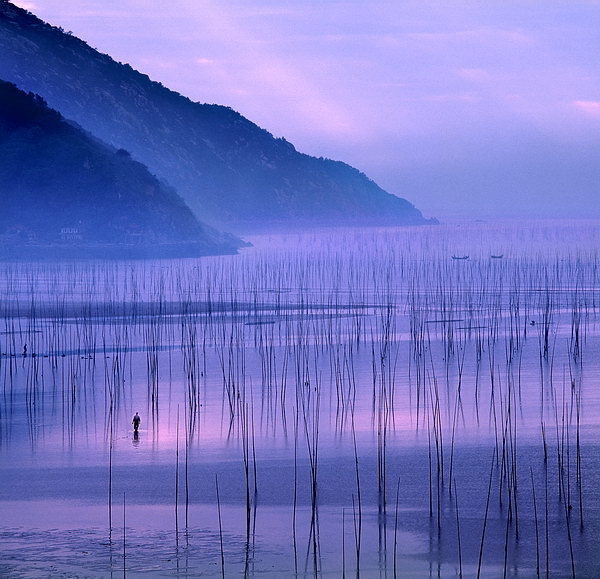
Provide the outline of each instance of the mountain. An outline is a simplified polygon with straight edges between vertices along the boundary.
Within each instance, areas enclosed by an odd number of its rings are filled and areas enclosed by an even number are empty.
[[[249,230],[279,225],[382,224],[420,224],[428,222],[411,203],[386,192],[361,172],[343,163],[301,154],[285,139],[277,138],[226,106],[196,103],[168,89],[125,64],[118,63],[60,28],[50,26],[28,12],[4,0],[0,0],[0,76],[27,90],[42,95],[52,107],[96,136],[117,148],[124,148],[162,179],[173,185],[200,219],[238,230]]]
[[[133,160],[127,151],[109,147],[66,120],[37,95],[21,91],[15,85],[0,80],[0,189],[2,210],[0,214],[0,254],[33,257],[45,257],[53,253],[59,256],[114,256],[131,257],[154,256],[178,256],[234,253],[243,242],[225,234],[220,234],[201,224],[175,191],[161,183],[144,165]]]

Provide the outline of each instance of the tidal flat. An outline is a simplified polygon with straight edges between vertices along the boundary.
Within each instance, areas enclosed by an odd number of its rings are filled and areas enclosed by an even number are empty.
[[[2,262],[0,288],[0,575],[10,577],[351,577],[600,577],[597,549],[600,538],[600,222],[542,222],[462,223],[427,227],[331,230],[249,237],[254,246],[235,256],[153,261]],[[140,433],[133,432],[132,415],[141,415]]]

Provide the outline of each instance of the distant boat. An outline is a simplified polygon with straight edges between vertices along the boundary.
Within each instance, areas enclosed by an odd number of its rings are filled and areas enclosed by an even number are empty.
[[[501,259],[503,258],[503,254],[498,254],[500,255],[490,255],[491,259]]]
[[[457,260],[468,260],[469,258],[469,256],[468,255],[462,256],[454,256],[453,254],[452,259]]]

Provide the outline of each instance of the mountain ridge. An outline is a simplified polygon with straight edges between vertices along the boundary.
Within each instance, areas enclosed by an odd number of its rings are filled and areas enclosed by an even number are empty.
[[[410,202],[385,192],[364,174],[344,163],[298,153],[292,144],[271,134],[228,106],[196,103],[152,80],[146,75],[95,50],[84,41],[44,22],[5,0],[0,1],[0,76],[44,97],[49,104],[93,134],[117,148],[124,148],[162,179],[174,186],[199,218],[221,227],[250,230],[267,225],[430,224]]]

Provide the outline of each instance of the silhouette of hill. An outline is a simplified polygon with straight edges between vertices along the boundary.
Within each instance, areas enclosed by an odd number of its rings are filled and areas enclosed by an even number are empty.
[[[132,160],[128,152],[111,148],[64,119],[57,111],[49,108],[40,96],[22,91],[12,84],[0,80],[0,190],[2,194],[2,210],[0,214],[0,254],[8,254],[46,257],[54,251],[58,256],[120,256],[124,257],[194,255],[233,253],[243,242],[201,225],[182,199],[170,188],[161,183],[140,163]]]
[[[194,102],[92,48],[83,41],[48,24],[5,0],[0,0],[0,76],[24,89],[41,95],[54,108],[115,148],[124,148],[162,179],[174,186],[199,218],[217,225],[242,230],[294,224],[420,224],[428,222],[411,203],[386,192],[361,172],[343,163],[302,154],[283,138],[276,138],[229,107]]]

